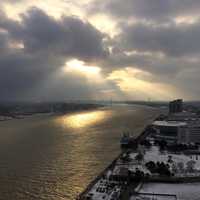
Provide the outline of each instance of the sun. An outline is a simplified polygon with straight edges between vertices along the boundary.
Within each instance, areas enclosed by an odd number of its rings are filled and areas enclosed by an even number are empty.
[[[100,73],[101,69],[99,67],[95,66],[88,66],[84,63],[85,62],[77,59],[73,59],[71,60],[67,62],[66,61],[65,69],[64,67],[65,71],[69,72],[70,71],[75,71],[80,73],[93,75],[97,74],[96,75]]]

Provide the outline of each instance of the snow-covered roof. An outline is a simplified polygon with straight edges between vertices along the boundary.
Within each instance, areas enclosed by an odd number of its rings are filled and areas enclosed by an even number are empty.
[[[155,126],[159,126],[174,127],[178,127],[187,126],[187,123],[186,122],[172,121],[154,121],[153,124]]]

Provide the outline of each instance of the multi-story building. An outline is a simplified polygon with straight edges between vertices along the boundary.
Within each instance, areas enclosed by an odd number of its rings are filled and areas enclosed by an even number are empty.
[[[181,99],[176,99],[178,100],[171,101],[169,104],[169,113],[178,113],[183,111],[183,100]]]
[[[154,128],[157,130],[157,134],[155,135],[156,139],[164,140],[181,143],[188,143],[190,139],[189,136],[189,131],[188,126],[186,122],[168,121],[155,121],[153,124]]]
[[[189,141],[189,142],[198,143],[200,143],[200,119],[198,115],[194,113],[190,112],[182,112],[180,113],[174,113],[170,115],[169,115],[168,119],[169,123],[171,121],[183,122],[187,123],[188,128],[188,132],[189,136],[188,135]]]

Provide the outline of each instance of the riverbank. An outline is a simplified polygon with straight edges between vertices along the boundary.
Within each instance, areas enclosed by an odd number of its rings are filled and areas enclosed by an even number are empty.
[[[102,172],[100,172],[98,176],[92,181],[90,183],[86,188],[76,199],[79,200],[83,200],[90,199],[90,197],[92,196],[88,195],[90,191],[94,188],[95,185],[98,185],[98,182],[101,182],[107,175],[108,177],[109,172],[113,171],[118,161],[122,158],[125,153],[126,155],[127,149],[121,149],[121,153],[105,168]],[[136,149],[138,144],[143,140],[144,140],[144,138],[148,136],[148,125],[138,136],[134,138],[134,140],[135,142],[132,143],[136,144],[135,148],[132,149]],[[123,192],[119,193],[120,198],[125,200],[130,190],[133,190],[132,184],[130,189],[129,185],[128,185],[123,188]],[[152,124],[150,123],[152,122],[160,116],[157,116],[157,117],[150,122],[148,123]],[[134,185],[136,188],[138,184],[134,184]]]
[[[56,111],[49,110],[48,112],[28,112],[12,113],[5,115],[1,115],[0,113],[0,122],[6,121],[19,119],[23,119],[28,118],[34,116],[43,116],[60,115],[71,114],[81,112],[92,111],[101,108],[106,107],[102,105],[88,104],[84,104],[82,105],[80,104],[76,107],[72,108],[68,110],[64,109],[59,111],[54,110]]]

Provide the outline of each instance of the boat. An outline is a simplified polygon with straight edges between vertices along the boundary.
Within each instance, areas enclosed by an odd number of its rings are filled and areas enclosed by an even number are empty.
[[[134,140],[132,136],[127,132],[128,133],[123,133],[122,137],[121,138],[120,143],[121,147],[129,148],[131,145],[133,140]]]

